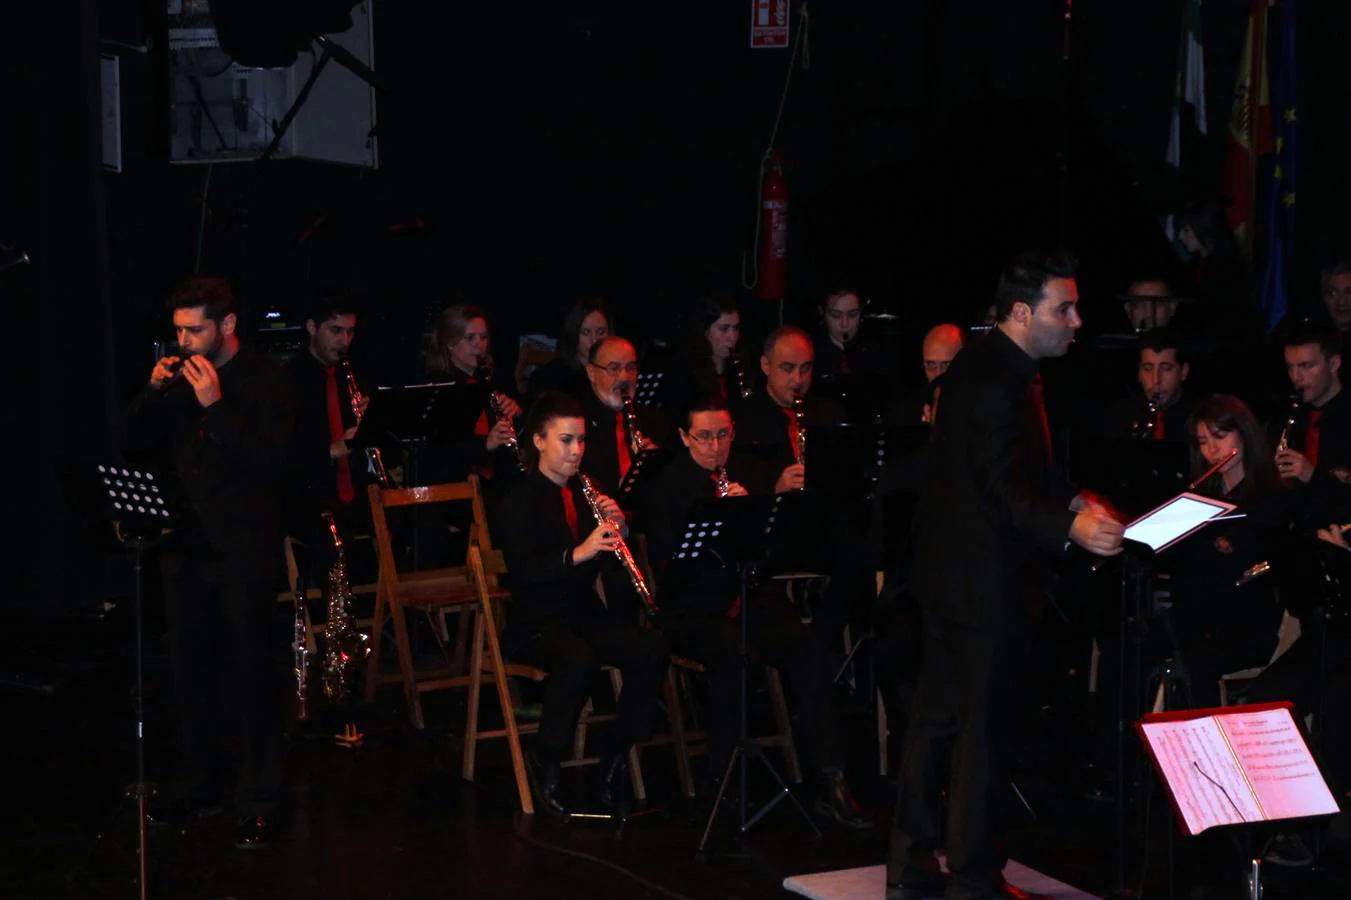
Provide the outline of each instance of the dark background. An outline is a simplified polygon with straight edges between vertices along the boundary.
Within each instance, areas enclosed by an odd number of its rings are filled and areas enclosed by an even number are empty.
[[[165,161],[164,63],[160,53],[122,52],[125,172],[103,173],[99,160],[98,58],[101,38],[163,47],[161,4],[88,0],[23,0],[0,12],[0,239],[29,249],[34,265],[0,274],[6,325],[10,586],[0,603],[55,612],[101,599],[111,562],[86,550],[52,463],[63,455],[92,456],[112,446],[119,412],[149,370],[152,341],[169,336],[159,298],[193,266],[202,202],[207,206],[202,268],[237,280],[250,314],[273,306],[294,314],[321,284],[360,281],[377,298],[358,344],[410,359],[426,314],[463,295],[489,307],[500,349],[524,331],[553,331],[574,292],[597,287],[613,298],[620,331],[642,339],[664,331],[673,309],[699,289],[738,286],[754,223],[757,174],[785,77],[788,50],[748,50],[749,2],[694,6],[601,2],[448,4],[376,3],[376,66],[394,90],[378,99],[380,171],[281,160],[259,176],[251,163],[216,164],[205,201],[206,166],[172,166]],[[987,303],[1000,262],[1014,250],[1066,243],[1083,259],[1083,304],[1089,319],[1138,271],[1176,268],[1154,217],[1216,183],[1248,5],[1247,0],[1207,0],[1204,7],[1210,138],[1190,146],[1194,162],[1184,178],[1170,177],[1164,165],[1183,3],[1075,2],[1070,65],[1062,65],[1063,3],[1025,0],[831,0],[810,7],[809,68],[794,71],[778,141],[791,191],[788,318],[804,319],[828,284],[851,282],[895,315],[900,347],[913,354],[921,328],[946,318],[969,322]],[[1316,304],[1317,269],[1349,246],[1346,210],[1351,202],[1351,4],[1304,2],[1302,8],[1300,188],[1295,280],[1299,304]],[[748,299],[748,314],[762,327],[779,313]]]

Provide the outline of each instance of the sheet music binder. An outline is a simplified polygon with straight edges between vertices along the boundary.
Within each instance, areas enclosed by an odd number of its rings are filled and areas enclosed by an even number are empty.
[[[1213,520],[1231,514],[1239,507],[1235,504],[1189,492],[1181,493],[1131,522],[1127,526],[1124,534],[1125,540],[1149,547],[1156,555],[1197,531]]]
[[[1211,709],[1188,710],[1147,715],[1135,726],[1169,795],[1180,826],[1191,836],[1213,827],[1327,815],[1340,811],[1293,717],[1291,703],[1281,702]]]

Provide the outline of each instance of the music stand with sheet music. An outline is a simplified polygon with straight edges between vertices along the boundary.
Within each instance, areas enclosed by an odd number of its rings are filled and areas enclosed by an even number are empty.
[[[637,377],[634,389],[634,402],[638,405],[653,407],[661,407],[662,401],[660,389],[665,373],[661,371],[641,372]]]
[[[760,746],[748,737],[747,715],[749,583],[754,565],[766,557],[782,529],[775,527],[780,518],[783,494],[709,498],[695,504],[670,559],[670,566],[683,566],[702,560],[716,560],[723,565],[737,567],[740,585],[739,604],[741,660],[738,739],[728,762],[697,850],[699,858],[706,858],[708,843],[733,771],[740,761],[739,831],[743,835],[784,799],[789,799],[816,835],[820,836],[819,828],[781,777]],[[746,809],[748,760],[759,759],[779,786],[779,792],[748,819]]]
[[[144,551],[170,531],[190,525],[192,516],[185,492],[177,479],[166,474],[117,463],[98,463],[83,473],[90,484],[91,494],[96,492],[103,517],[113,525],[119,542],[131,553],[135,575],[134,613],[135,647],[136,781],[127,788],[127,795],[135,799],[137,806],[140,897],[144,900],[148,895],[147,819],[146,802],[156,791],[146,780],[144,739],[145,729],[143,661],[143,608],[144,604],[143,569]]]
[[[1208,709],[1196,709],[1146,715],[1134,726],[1171,801],[1178,825],[1186,835],[1193,836],[1214,827],[1300,819],[1337,814],[1341,809],[1328,787],[1287,702]],[[1249,900],[1261,900],[1261,858],[1249,852],[1250,863],[1246,871]]]
[[[1118,826],[1117,842],[1118,892],[1129,891],[1126,880],[1126,848],[1128,827],[1126,804],[1126,750],[1124,736],[1129,723],[1136,721],[1144,710],[1127,707],[1127,685],[1137,685],[1142,673],[1143,631],[1151,613],[1154,594],[1154,570],[1158,555],[1215,521],[1229,518],[1237,507],[1233,504],[1189,492],[1183,492],[1129,523],[1125,531],[1121,561],[1120,610],[1121,624],[1118,630],[1118,664],[1121,668],[1117,678],[1117,768]],[[1138,692],[1131,690],[1130,696],[1138,699]]]

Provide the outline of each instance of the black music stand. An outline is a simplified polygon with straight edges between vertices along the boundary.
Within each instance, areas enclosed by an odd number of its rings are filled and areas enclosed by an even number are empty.
[[[135,799],[137,806],[140,898],[148,897],[147,819],[146,802],[155,792],[155,787],[146,781],[144,739],[145,730],[143,662],[143,559],[145,550],[170,531],[188,525],[192,518],[181,484],[174,477],[150,470],[112,463],[94,465],[86,474],[98,495],[102,514],[114,527],[118,540],[131,554],[135,573],[134,617],[135,635],[136,779],[127,789],[127,795]]]
[[[739,736],[729,760],[697,850],[699,858],[706,858],[708,843],[733,771],[740,760],[739,829],[743,835],[784,799],[789,799],[818,838],[820,830],[779,774],[760,746],[749,738],[747,723],[749,584],[756,563],[765,558],[780,531],[774,525],[780,517],[782,494],[708,499],[695,505],[669,562],[673,566],[685,565],[697,560],[712,559],[737,568],[740,582],[740,620],[742,663],[740,677]],[[777,783],[780,790],[748,819],[746,804],[749,759],[758,759]]]
[[[634,390],[634,402],[638,405],[653,407],[659,407],[663,404],[660,391],[665,372],[655,371],[653,372],[642,372],[637,377]]]

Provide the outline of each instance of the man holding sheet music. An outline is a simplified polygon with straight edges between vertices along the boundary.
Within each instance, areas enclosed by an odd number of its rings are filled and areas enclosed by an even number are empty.
[[[987,898],[1011,891],[1000,875],[1005,862],[994,801],[1003,780],[1001,752],[1005,691],[1023,615],[1022,601],[1037,590],[1052,559],[1064,555],[1072,543],[1102,557],[1120,553],[1124,527],[1092,500],[1075,495],[1055,471],[1037,361],[1066,354],[1080,325],[1073,259],[1024,257],[1004,270],[996,296],[996,329],[958,355],[945,377],[942,413],[935,426],[933,461],[917,513],[912,587],[924,617],[924,662],[915,699],[915,716],[906,735],[888,872],[889,897],[923,897],[943,888],[933,852],[939,841],[942,754],[951,752],[947,841],[950,881],[945,888],[948,898]]]

